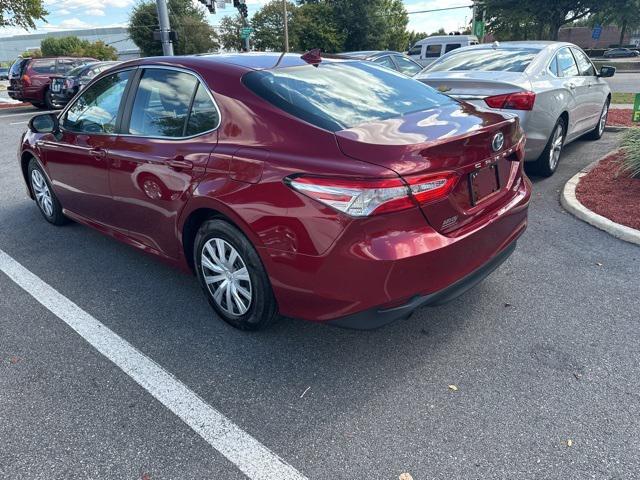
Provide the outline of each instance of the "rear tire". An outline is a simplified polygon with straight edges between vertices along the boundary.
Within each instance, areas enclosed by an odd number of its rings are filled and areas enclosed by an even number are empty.
[[[599,140],[602,136],[604,132],[607,120],[609,109],[610,101],[608,98],[604,105],[599,118],[598,123],[594,129],[586,135],[586,138],[592,140]]]
[[[553,175],[556,170],[559,163],[566,134],[567,128],[565,119],[561,116],[556,123],[546,146],[539,158],[534,163],[534,169],[536,173],[544,177],[549,177]]]
[[[235,227],[222,219],[213,219],[205,222],[200,228],[194,242],[194,264],[199,282],[210,304],[221,318],[235,328],[252,331],[267,328],[277,317],[277,305],[268,276],[255,249],[246,237]]]
[[[37,205],[42,215],[48,222],[58,226],[66,224],[70,221],[63,213],[62,207],[55,194],[44,172],[36,160],[32,159],[29,164],[28,169],[29,181],[31,189]]]

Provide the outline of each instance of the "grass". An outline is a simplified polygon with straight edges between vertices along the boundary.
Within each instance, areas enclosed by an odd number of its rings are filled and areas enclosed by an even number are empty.
[[[640,178],[640,128],[632,128],[625,132],[622,140],[621,147],[624,153],[624,159],[622,160],[621,171],[627,174],[631,177]]]
[[[613,92],[612,95],[612,103],[615,104],[633,104],[634,102],[635,97],[635,93],[631,93]]]

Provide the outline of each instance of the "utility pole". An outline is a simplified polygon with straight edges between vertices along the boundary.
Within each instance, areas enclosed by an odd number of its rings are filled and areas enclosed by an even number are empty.
[[[287,2],[287,0],[283,0],[284,25],[284,50],[285,52],[289,52],[289,45],[288,24]]]
[[[164,56],[174,56],[172,41],[170,35],[171,30],[170,25],[166,0],[156,0],[157,11],[158,15],[160,31],[160,37]]]

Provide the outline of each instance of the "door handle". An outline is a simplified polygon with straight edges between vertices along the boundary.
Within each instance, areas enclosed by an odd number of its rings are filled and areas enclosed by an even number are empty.
[[[567,87],[571,90],[574,90],[576,87],[577,86],[573,83],[567,83]]]
[[[171,169],[179,171],[188,170],[192,170],[194,165],[192,161],[185,160],[181,157],[177,157],[167,162],[168,165]]]
[[[90,155],[99,160],[105,159],[107,154],[105,150],[98,148],[94,149],[89,150]]]

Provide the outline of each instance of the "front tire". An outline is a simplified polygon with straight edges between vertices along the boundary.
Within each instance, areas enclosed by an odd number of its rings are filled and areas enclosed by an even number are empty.
[[[65,225],[69,221],[63,213],[62,207],[55,194],[43,170],[35,159],[31,159],[28,167],[28,171],[30,186],[39,209],[44,218],[49,222],[57,226]]]
[[[556,123],[546,146],[543,152],[534,164],[535,173],[536,173],[544,177],[549,177],[553,175],[556,170],[559,163],[566,136],[567,127],[564,118],[560,118]]]
[[[246,237],[235,227],[222,219],[214,219],[205,222],[199,230],[194,243],[194,264],[199,282],[209,302],[219,316],[233,327],[243,330],[258,330],[266,328],[277,318],[277,305],[268,276],[255,249]]]
[[[47,89],[45,93],[44,94],[44,107],[48,110],[53,110],[58,109],[58,108],[54,101],[52,97],[51,91]]]
[[[594,129],[586,135],[586,138],[593,140],[599,140],[602,136],[604,132],[606,125],[608,116],[610,101],[608,98],[603,107],[598,123]]]

